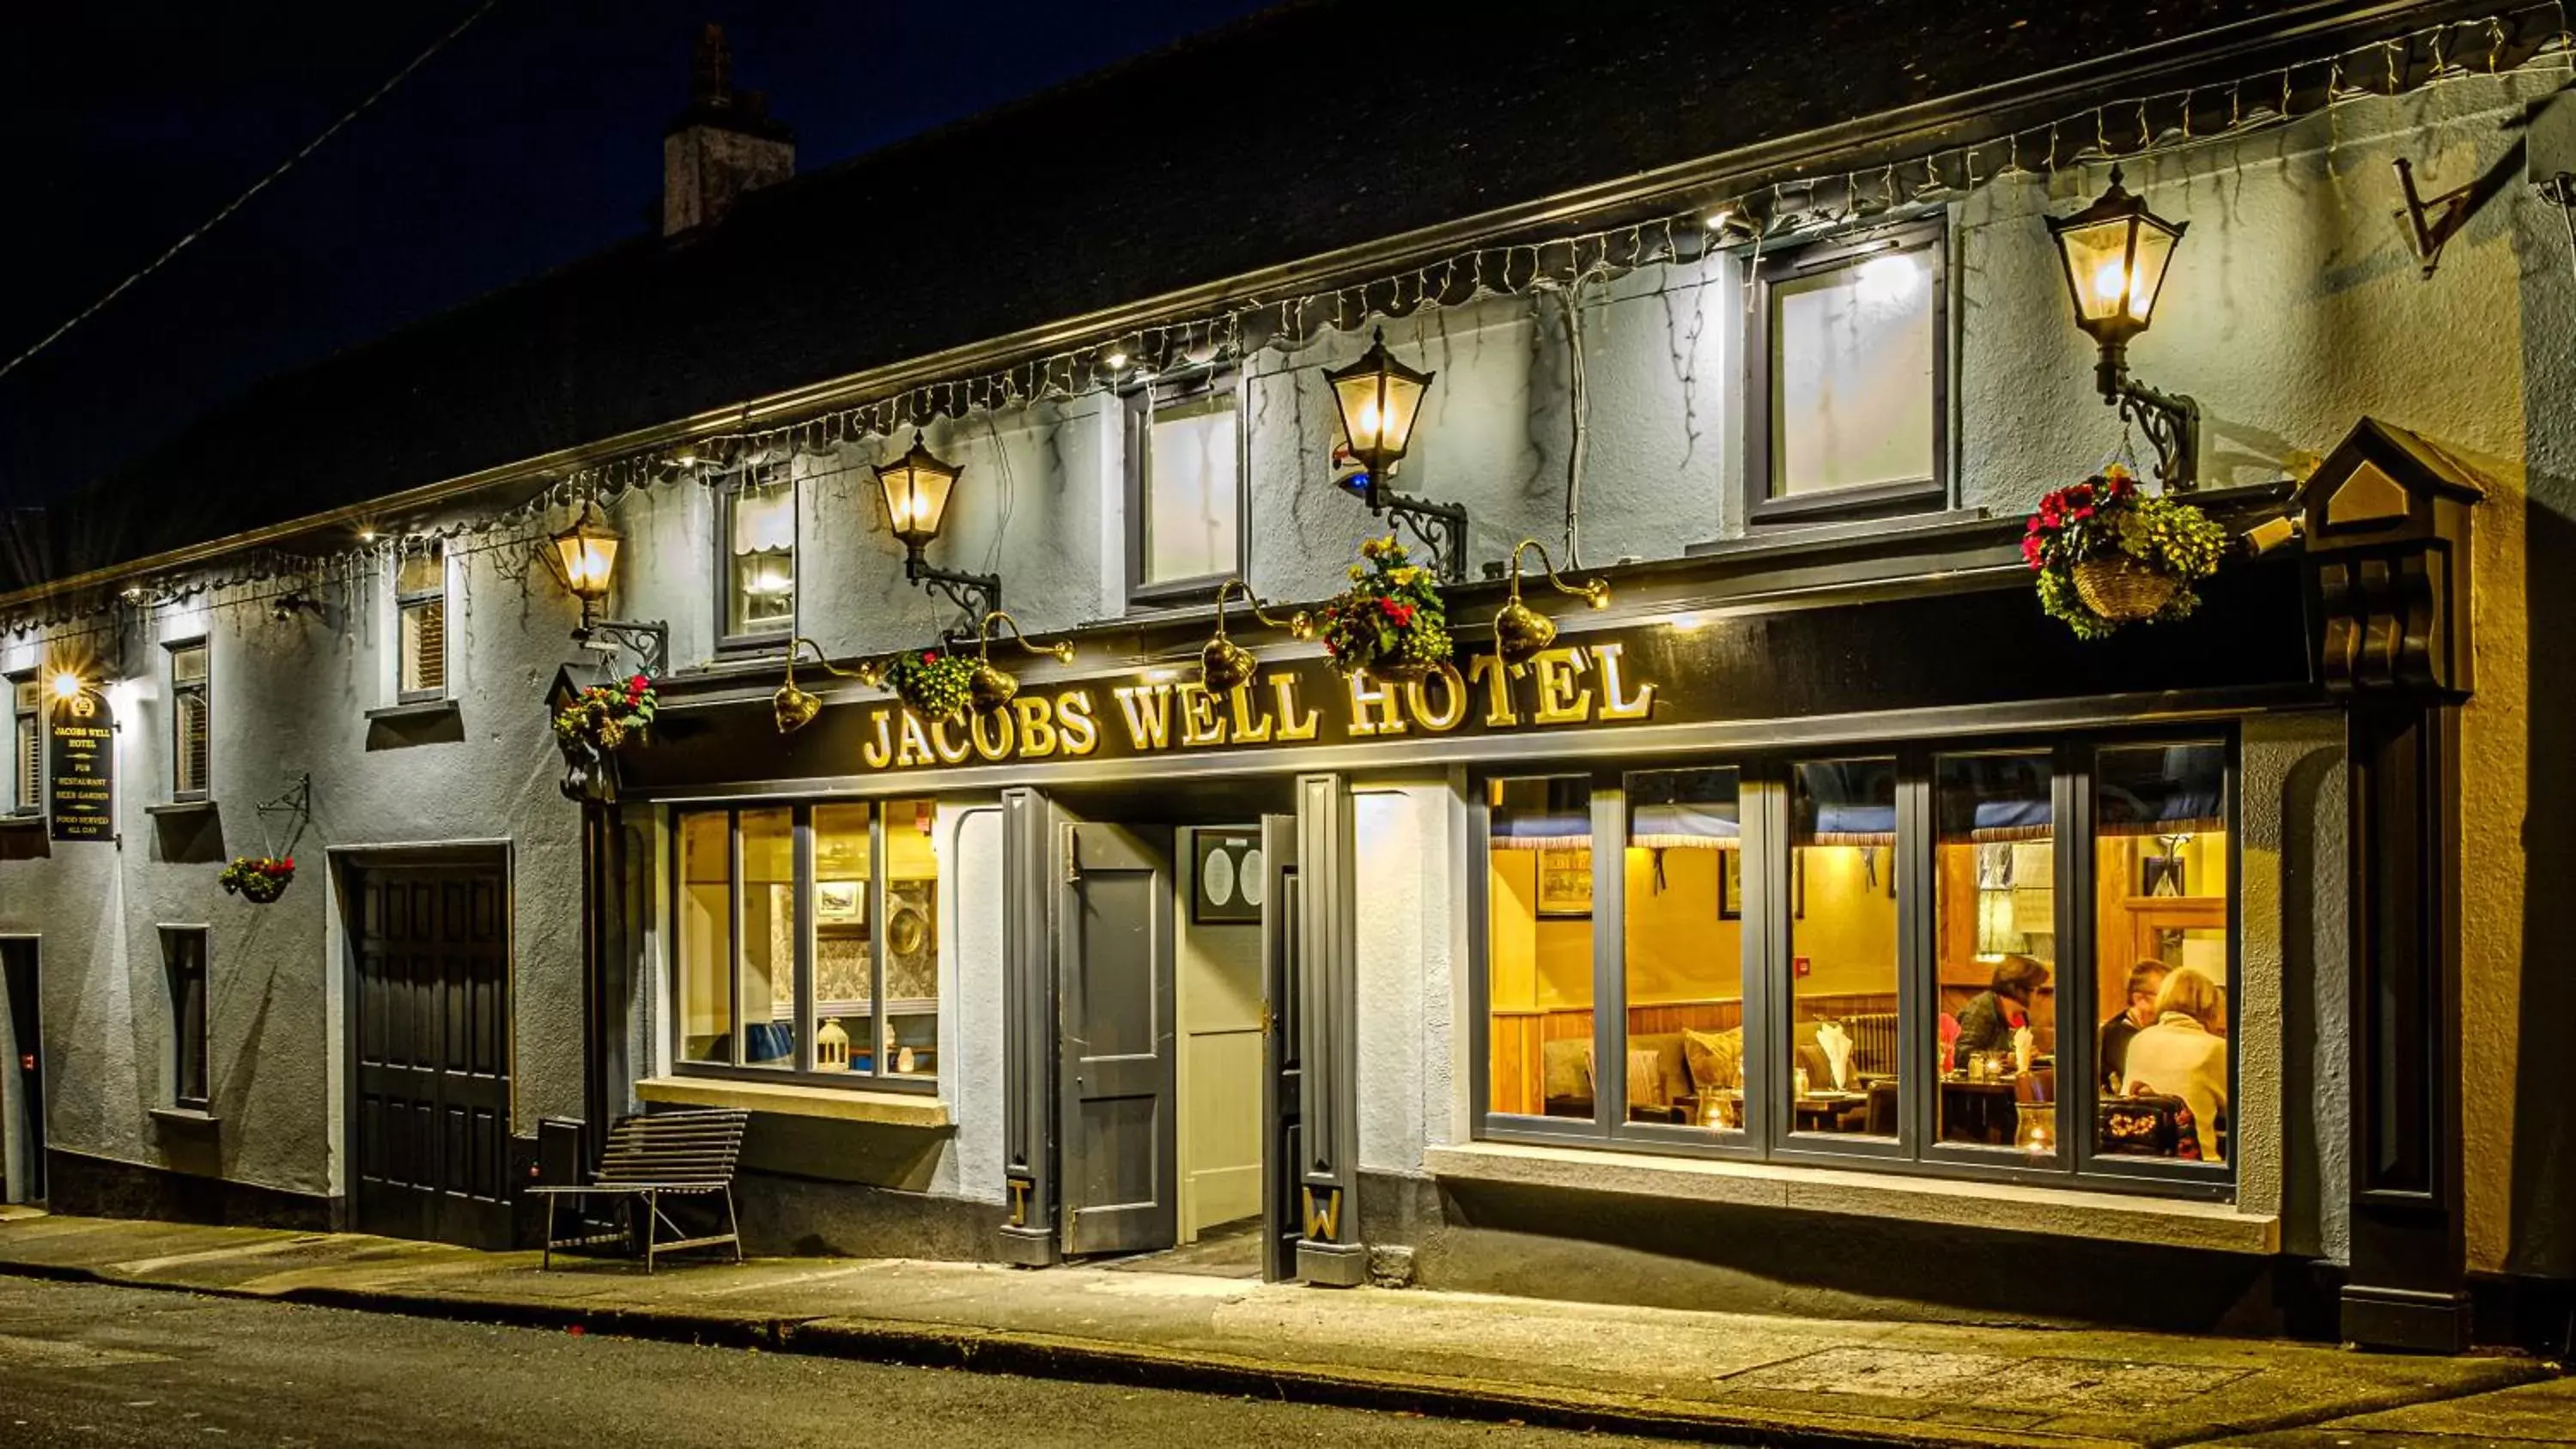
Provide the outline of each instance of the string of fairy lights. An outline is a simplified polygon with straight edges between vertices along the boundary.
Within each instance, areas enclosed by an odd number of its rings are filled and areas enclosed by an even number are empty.
[[[1263,350],[1294,354],[1387,317],[1407,317],[1496,298],[1556,294],[1649,267],[1695,265],[1724,250],[1750,256],[1812,236],[1909,216],[1996,183],[2107,163],[2132,163],[2224,143],[2363,101],[2409,95],[2456,83],[2539,75],[2576,76],[2576,41],[2564,0],[2545,1],[2484,17],[2434,24],[2407,34],[2218,81],[2101,103],[2049,120],[1863,167],[1757,177],[1658,218],[1542,240],[1481,245],[1359,282],[1271,297],[1251,296],[969,375],[938,379],[773,426],[701,434],[684,443],[602,459],[540,483],[508,506],[432,528],[362,535],[354,547],[326,555],[255,553],[219,574],[138,583],[82,601],[56,600],[0,620],[0,637],[18,637],[112,614],[120,606],[150,608],[204,599],[208,607],[271,601],[282,594],[373,578],[391,556],[434,547],[459,552],[536,550],[554,518],[587,502],[609,509],[632,493],[677,482],[715,478],[794,454],[831,456],[935,425],[1120,389],[1165,372],[1247,359]]]

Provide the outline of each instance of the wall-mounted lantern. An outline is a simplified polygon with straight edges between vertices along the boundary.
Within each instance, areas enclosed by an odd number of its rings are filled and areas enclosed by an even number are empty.
[[[1389,472],[1406,454],[1425,396],[1436,374],[1413,369],[1395,358],[1385,347],[1382,328],[1375,330],[1371,348],[1351,365],[1324,371],[1335,400],[1350,455],[1365,471],[1346,482],[1360,493],[1373,513],[1391,513],[1414,532],[1430,552],[1436,571],[1451,582],[1465,579],[1467,513],[1455,503],[1436,503],[1394,492],[1388,485]]]
[[[2106,403],[2117,404],[2124,422],[2133,421],[2144,430],[2158,455],[2158,476],[2169,492],[2186,492],[2195,486],[2199,408],[2190,397],[2161,393],[2130,378],[2126,361],[2127,342],[2149,328],[2171,259],[2189,223],[2168,222],[2148,210],[2143,199],[2124,190],[2120,168],[2113,167],[2107,191],[2084,210],[2064,218],[2047,218],[2047,226],[2060,251],[2078,326],[2098,343],[2097,385]]]
[[[585,496],[579,513],[568,527],[552,536],[545,557],[558,582],[581,603],[581,620],[572,637],[587,644],[601,637],[635,651],[644,674],[658,679],[667,671],[668,629],[663,622],[599,619],[596,612],[611,590],[622,538],[597,514],[593,500]]]
[[[909,450],[893,462],[876,467],[892,533],[906,546],[906,580],[943,596],[977,620],[1000,609],[1001,586],[998,576],[955,571],[928,565],[923,556],[924,549],[938,538],[962,468],[944,462],[927,449],[923,434],[918,431]]]

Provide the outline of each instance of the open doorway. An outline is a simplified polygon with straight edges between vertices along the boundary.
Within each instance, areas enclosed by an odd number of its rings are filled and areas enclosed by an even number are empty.
[[[0,1061],[0,1203],[42,1204],[46,1199],[46,1119],[43,1053],[37,978],[37,941],[31,937],[0,939],[0,1049],[7,1053]]]
[[[1293,790],[1287,781],[1250,781],[1172,791],[1068,792],[1057,802],[1070,814],[1058,953],[1063,1039],[1061,1068],[1067,1254],[1115,1258],[1114,1266],[1246,1279],[1285,1275],[1294,1259],[1276,1246],[1295,1237],[1296,1213],[1284,1180],[1292,1171],[1296,1093],[1280,1084],[1295,1062],[1276,944],[1283,935],[1282,851],[1294,853]]]

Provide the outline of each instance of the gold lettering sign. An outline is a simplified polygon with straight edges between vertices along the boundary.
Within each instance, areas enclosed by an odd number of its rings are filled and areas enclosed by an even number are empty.
[[[924,725],[890,700],[858,705],[857,753],[865,771],[1105,757],[1118,758],[1288,746],[1420,739],[1424,737],[1607,726],[1652,721],[1662,704],[1658,685],[1640,674],[1631,649],[1616,641],[1565,644],[1543,651],[1526,665],[1506,667],[1490,652],[1442,664],[1415,681],[1387,680],[1363,672],[1337,678],[1320,659],[1273,665],[1224,695],[1212,694],[1194,680],[1153,679],[1089,682],[1055,690],[1028,688],[991,715]]]

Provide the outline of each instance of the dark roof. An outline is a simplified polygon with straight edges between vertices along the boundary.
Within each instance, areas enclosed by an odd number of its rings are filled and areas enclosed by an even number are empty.
[[[2085,0],[1817,0],[1775,7],[1722,0],[1628,0],[1600,12],[1458,0],[1301,0],[1018,103],[754,194],[718,224],[673,238],[644,237],[261,386],[187,430],[57,523],[48,550],[54,577],[325,511],[793,387],[1407,231],[2273,14],[2354,13],[2358,4],[2283,7],[2252,0],[2166,0],[2152,7]]]

